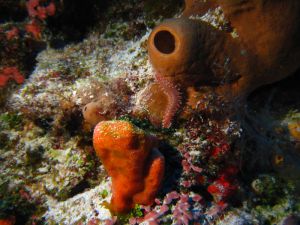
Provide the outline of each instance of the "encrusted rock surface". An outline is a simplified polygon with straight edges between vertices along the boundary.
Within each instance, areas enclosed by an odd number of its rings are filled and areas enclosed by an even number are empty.
[[[218,224],[277,223],[300,211],[299,194],[300,189],[299,150],[299,73],[286,80],[261,89],[252,94],[243,107],[230,107],[215,94],[212,87],[204,86],[199,88],[189,87],[181,91],[184,102],[178,111],[180,115],[169,129],[160,129],[168,101],[160,86],[154,82],[155,78],[147,53],[147,41],[152,28],[167,17],[187,17],[194,20],[201,20],[236,40],[243,32],[238,29],[231,30],[226,15],[232,15],[220,6],[201,1],[194,6],[195,1],[187,1],[189,7],[182,13],[177,1],[143,1],[127,0],[122,2],[110,1],[92,23],[74,36],[76,42],[70,43],[70,37],[65,27],[55,27],[55,20],[62,19],[66,9],[60,9],[60,2],[66,2],[65,6],[72,6],[72,1],[54,1],[58,14],[36,23],[41,27],[40,39],[36,40],[33,34],[25,30],[25,25],[33,21],[26,14],[18,16],[18,22],[4,20],[0,27],[0,43],[5,45],[10,52],[7,58],[1,56],[0,67],[15,66],[23,73],[25,79],[23,85],[10,80],[5,87],[0,87],[0,218],[16,220],[16,224],[57,224],[74,225],[113,224],[118,220],[119,224],[139,224],[154,221],[160,224],[214,223]],[[153,205],[149,206],[136,205],[128,215],[115,217],[108,210],[112,194],[111,181],[97,157],[92,146],[92,129],[98,120],[119,119],[131,122],[146,132],[150,132],[159,138],[159,146],[165,158],[165,179]],[[97,102],[95,109],[91,108],[90,112],[102,112],[90,125],[84,118],[83,112],[85,105]],[[0,2],[0,13],[2,5],[9,9],[4,15],[14,15],[13,2]],[[22,5],[18,12],[26,12],[26,6]],[[22,31],[15,37],[14,27]],[[0,55],[6,55],[6,50],[0,48]],[[29,51],[29,61],[22,61]],[[284,78],[288,73],[276,72]],[[71,11],[79,9],[77,4]],[[95,4],[88,2],[86,7]],[[198,14],[190,13],[200,10]]]

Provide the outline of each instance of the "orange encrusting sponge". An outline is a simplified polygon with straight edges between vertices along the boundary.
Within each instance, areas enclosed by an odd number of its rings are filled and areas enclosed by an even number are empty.
[[[159,189],[164,175],[165,162],[162,154],[156,149],[157,141],[153,136],[147,134],[129,122],[117,120],[115,121],[103,121],[97,124],[94,130],[93,140],[94,148],[98,157],[99,157],[108,173],[112,178],[112,190],[111,211],[118,213],[123,213],[127,212],[134,207],[135,204],[149,205],[152,204]]]

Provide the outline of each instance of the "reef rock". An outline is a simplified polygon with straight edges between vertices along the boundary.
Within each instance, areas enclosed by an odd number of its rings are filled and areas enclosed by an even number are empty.
[[[103,84],[100,83],[92,85],[97,86],[95,89],[96,91],[94,101],[90,102],[84,106],[82,111],[84,119],[86,123],[93,127],[101,121],[115,119],[126,113],[126,111],[129,107],[129,102],[131,93],[129,88],[126,83],[122,78],[118,78],[111,81],[111,83]],[[90,94],[93,96],[95,94]]]

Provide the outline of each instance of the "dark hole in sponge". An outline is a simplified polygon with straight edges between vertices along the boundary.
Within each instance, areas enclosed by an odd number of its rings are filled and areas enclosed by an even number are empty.
[[[165,31],[160,31],[155,34],[154,40],[154,44],[157,49],[161,52],[165,54],[169,54],[173,52],[175,49],[175,39],[173,35],[168,31],[163,30]]]

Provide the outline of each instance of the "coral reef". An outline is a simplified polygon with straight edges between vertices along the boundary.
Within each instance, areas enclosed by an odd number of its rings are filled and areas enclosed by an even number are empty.
[[[101,159],[107,172],[112,178],[112,193],[111,208],[113,212],[122,213],[127,212],[137,204],[147,205],[152,204],[159,189],[164,175],[164,158],[162,155],[156,148],[154,137],[148,135],[130,123],[125,121],[102,121],[95,128],[93,138],[94,147],[98,157]]]
[[[284,78],[295,70],[299,62],[293,62],[291,58],[297,57],[299,34],[297,28],[299,3],[293,0],[281,1],[230,1],[186,0],[185,9],[181,8],[183,1],[171,0],[114,0],[108,1],[40,0],[0,1],[0,81],[4,84],[0,88],[0,220],[10,219],[15,221],[14,225],[37,224],[61,225],[130,224],[282,224],[298,222],[300,207],[300,164],[299,123],[300,113],[299,70],[294,76],[255,90],[258,86]],[[116,173],[108,169],[106,160],[99,159],[93,147],[92,130],[99,121],[103,124],[129,124],[135,138],[128,146],[141,158],[132,160],[120,159],[112,167],[122,170],[119,174],[130,174],[116,184]],[[153,188],[148,178],[153,178],[147,172],[163,165],[165,174],[159,185]],[[125,156],[132,155],[125,143],[104,142],[111,147],[116,147]],[[119,206],[119,192],[129,204],[122,207],[126,213],[114,214],[113,204]],[[19,78],[23,77],[22,82],[14,81],[14,74]],[[130,167],[136,171],[133,177],[129,172]],[[132,188],[133,194],[126,192],[126,187]],[[155,154],[159,164],[152,163]],[[278,8],[282,8],[282,16],[278,12]],[[152,140],[151,135],[160,140]],[[158,150],[164,155],[164,161]]]

